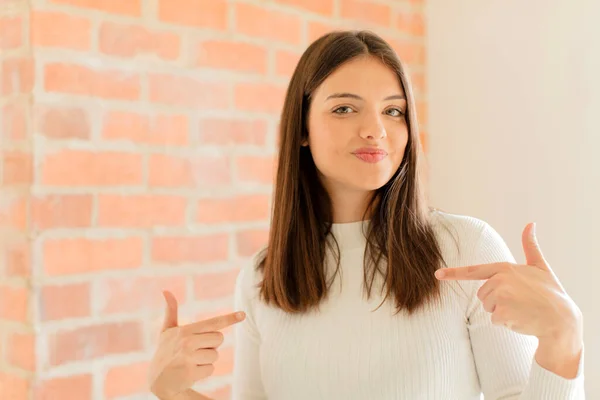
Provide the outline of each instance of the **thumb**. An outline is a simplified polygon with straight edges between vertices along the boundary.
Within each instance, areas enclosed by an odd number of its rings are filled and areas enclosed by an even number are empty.
[[[551,270],[547,263],[543,255],[536,236],[535,227],[535,223],[529,223],[525,228],[523,232],[522,237],[523,248],[525,253],[527,264],[533,266],[546,270]]]
[[[162,332],[170,328],[178,326],[178,304],[176,299],[174,295],[168,290],[164,290],[162,293],[166,301],[166,311],[162,329]]]

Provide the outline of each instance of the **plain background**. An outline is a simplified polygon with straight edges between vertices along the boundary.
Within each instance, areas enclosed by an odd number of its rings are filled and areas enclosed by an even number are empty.
[[[503,236],[519,263],[525,263],[521,242],[521,232],[528,222],[536,221],[538,236],[543,252],[566,289],[582,310],[585,318],[585,369],[587,398],[600,398],[600,368],[600,315],[596,307],[600,265],[598,254],[600,235],[600,188],[600,73],[600,26],[596,19],[600,14],[600,3],[590,0],[575,2],[552,0],[526,2],[508,1],[496,2],[431,0],[427,5],[428,53],[429,151],[428,155],[431,197],[434,205],[449,212],[472,215],[487,221]]]

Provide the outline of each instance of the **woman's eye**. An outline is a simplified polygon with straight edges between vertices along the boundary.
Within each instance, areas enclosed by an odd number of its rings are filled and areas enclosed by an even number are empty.
[[[341,106],[334,110],[333,112],[337,114],[348,114],[352,112],[353,112],[352,108],[347,106]],[[394,108],[386,110],[386,113],[391,116],[396,117],[400,117],[404,115],[404,114],[400,109],[396,108]]]
[[[349,107],[347,106],[343,106],[334,110],[334,113],[341,114],[347,114],[350,112],[340,112],[340,110],[353,110]]]
[[[388,109],[387,112],[394,112],[394,114],[388,113],[388,115],[390,115],[394,117],[399,117],[404,115],[404,114],[401,110],[396,108],[391,108],[393,109]]]

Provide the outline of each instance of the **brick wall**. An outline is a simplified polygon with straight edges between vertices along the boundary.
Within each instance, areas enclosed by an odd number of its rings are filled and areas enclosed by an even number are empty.
[[[31,253],[32,238],[30,232],[29,205],[31,201],[31,191],[34,180],[31,128],[33,76],[33,59],[32,50],[26,30],[30,6],[28,1],[0,1],[0,91],[0,293],[0,398],[25,400],[36,366],[34,351],[35,346],[34,323],[31,304],[33,292]]]
[[[266,240],[277,123],[286,85],[300,54],[317,36],[333,28],[371,28],[386,37],[409,65],[417,96],[420,120],[426,119],[423,1],[363,0],[0,0],[0,397],[11,399],[149,399],[146,389],[146,365],[153,352],[164,307],[160,289],[171,289],[180,300],[183,323],[231,310],[233,285],[238,270]],[[218,398],[228,398],[233,352],[229,333],[214,377],[196,387]]]

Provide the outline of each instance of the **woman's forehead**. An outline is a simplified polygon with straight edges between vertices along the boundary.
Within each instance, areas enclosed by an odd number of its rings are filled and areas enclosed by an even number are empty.
[[[370,98],[381,100],[389,96],[400,94],[404,94],[400,82],[399,78],[393,70],[373,57],[363,57],[346,62],[330,74],[316,90],[314,96],[319,96],[323,102],[334,93],[348,93],[355,94],[365,99]]]

